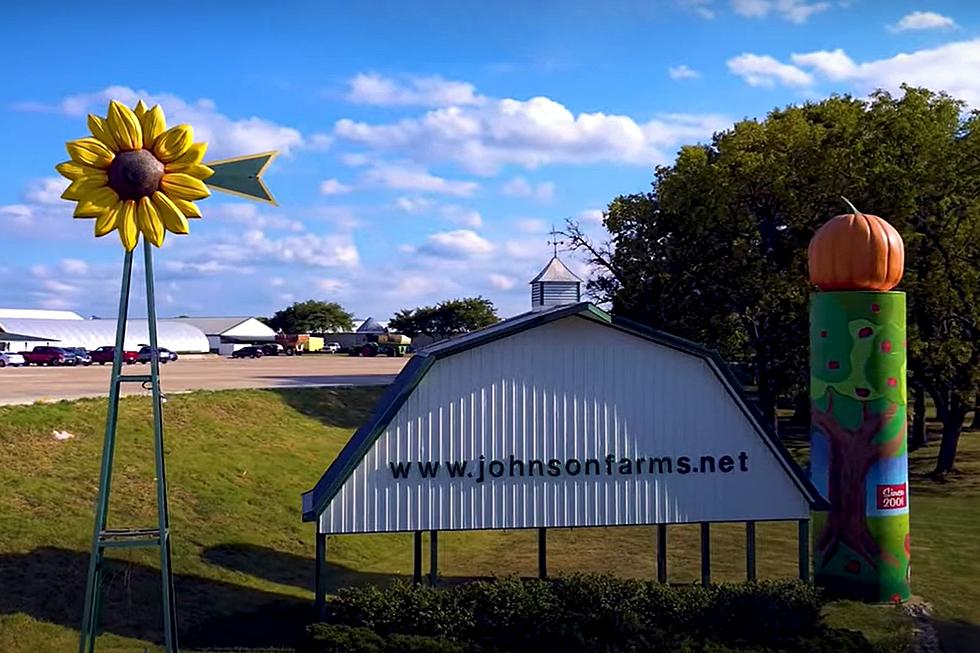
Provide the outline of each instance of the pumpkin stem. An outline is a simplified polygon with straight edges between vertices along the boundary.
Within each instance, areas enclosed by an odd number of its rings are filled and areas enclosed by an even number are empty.
[[[852,212],[856,215],[862,215],[862,213],[845,197],[841,196],[841,199],[848,205]]]

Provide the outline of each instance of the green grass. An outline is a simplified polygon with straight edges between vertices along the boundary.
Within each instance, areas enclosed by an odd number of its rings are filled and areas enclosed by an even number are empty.
[[[380,394],[380,389],[200,392],[172,397],[166,405],[168,470],[180,630],[183,648],[284,647],[310,613],[313,527],[300,521],[299,500],[367,415]],[[0,408],[0,648],[5,653],[64,651],[76,647],[101,450],[105,400]],[[980,435],[964,435],[959,460],[964,473],[940,487],[925,479],[935,448],[912,455],[913,590],[935,606],[949,653],[979,650],[980,611]],[[159,650],[158,560],[150,550],[115,554],[99,651]],[[609,572],[628,577],[655,577],[655,535],[652,527],[549,531],[549,572]],[[144,398],[124,398],[109,526],[153,526],[154,493],[149,402]],[[536,533],[529,531],[440,534],[440,572],[447,579],[536,573]],[[331,537],[329,586],[379,582],[412,574],[412,535]],[[828,619],[836,626],[860,628],[889,651],[901,651],[910,625],[899,610],[838,602],[828,607]],[[792,578],[796,573],[796,524],[761,524],[758,529],[759,576]],[[713,577],[718,581],[744,578],[744,531],[738,524],[712,527]],[[669,529],[669,571],[673,582],[693,582],[699,575],[698,530],[694,526]],[[67,430],[77,437],[61,442],[52,438],[53,430]]]

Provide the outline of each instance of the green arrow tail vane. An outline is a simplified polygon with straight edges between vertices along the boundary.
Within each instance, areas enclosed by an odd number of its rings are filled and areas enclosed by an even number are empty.
[[[206,185],[216,190],[243,197],[276,205],[275,200],[261,178],[262,174],[278,153],[276,151],[243,156],[204,163],[213,170],[214,174],[205,180]]]

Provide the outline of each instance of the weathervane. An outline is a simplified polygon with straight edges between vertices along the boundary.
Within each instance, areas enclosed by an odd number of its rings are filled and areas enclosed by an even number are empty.
[[[564,240],[557,240],[557,236],[564,234],[556,230],[553,224],[552,229],[549,234],[552,238],[546,242],[553,246],[553,256],[557,259],[558,246],[566,244]]]
[[[278,152],[269,152],[203,163],[207,143],[193,141],[193,131],[190,125],[177,125],[167,130],[164,113],[158,105],[150,109],[140,100],[133,109],[112,99],[106,117],[88,115],[90,136],[66,143],[70,159],[55,168],[72,182],[60,197],[77,202],[73,217],[93,219],[96,238],[117,231],[125,250],[112,372],[92,545],[79,647],[79,653],[93,653],[103,601],[102,588],[106,548],[159,548],[162,579],[164,642],[167,653],[178,651],[163,440],[162,408],[151,246],[162,246],[167,232],[183,235],[189,233],[189,219],[202,218],[194,202],[209,197],[211,188],[255,200],[276,204],[260,176]],[[157,502],[157,528],[107,528],[109,498],[120,391],[123,382],[135,382],[152,391]],[[149,343],[151,348],[150,375],[122,375],[122,356],[125,344],[133,255],[141,233],[143,237]]]

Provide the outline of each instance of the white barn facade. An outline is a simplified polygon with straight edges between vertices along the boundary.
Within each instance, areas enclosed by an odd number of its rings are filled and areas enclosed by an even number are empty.
[[[701,523],[703,547],[708,547],[708,525],[717,522],[744,522],[753,528],[756,521],[791,520],[800,523],[801,577],[810,563],[803,555],[810,512],[825,507],[824,501],[769,427],[754,411],[723,361],[697,345],[616,317],[587,302],[542,306],[536,303],[530,312],[467,335],[433,345],[414,356],[383,397],[370,421],[359,429],[302,502],[304,520],[317,523],[317,599],[322,606],[322,573],[327,535],[406,532],[416,533],[416,578],[420,572],[421,534],[446,530],[537,528],[542,576],[547,528],[657,525],[665,549],[667,524]],[[666,577],[666,557],[658,561],[658,576]],[[702,578],[708,578],[707,555],[703,549]]]

